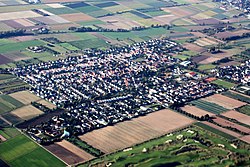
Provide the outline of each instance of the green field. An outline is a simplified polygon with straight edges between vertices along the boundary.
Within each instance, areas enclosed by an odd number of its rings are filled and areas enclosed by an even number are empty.
[[[200,122],[198,122],[194,124],[204,129],[213,133],[221,136],[229,140],[232,140],[237,139],[235,137],[223,132],[209,126]]]
[[[214,81],[211,83],[217,84],[215,85],[221,86],[225,88],[229,89],[235,86],[236,84],[226,81],[225,81],[221,79],[218,79]]]
[[[225,108],[214,103],[209,102],[202,100],[196,100],[191,102],[189,102],[199,108],[204,110],[215,114],[219,114],[228,110],[228,109]]]
[[[223,93],[222,94],[235,99],[245,102],[250,103],[250,97],[247,97],[243,95],[235,93],[233,93],[229,91]]]
[[[54,166],[56,167],[65,166],[65,164],[48,152],[39,146],[31,140],[25,136],[23,135],[19,135],[15,137],[7,140],[7,141],[0,144],[0,151],[1,149],[0,155],[0,159],[1,159],[11,166],[19,167],[27,166],[31,166],[36,167],[34,166],[45,167]]]
[[[104,48],[110,45],[108,44],[104,41],[104,40],[96,38],[97,39],[91,39],[76,41],[68,42],[72,45],[80,49],[95,48]]]
[[[95,159],[80,166],[101,166],[105,164],[111,163],[114,167],[134,165],[137,166],[177,166],[175,165],[184,166],[225,166],[229,165],[236,166],[236,161],[232,158],[226,158],[229,152],[241,153],[245,160],[244,165],[250,164],[250,160],[248,158],[248,152],[246,148],[250,148],[250,146],[245,144],[241,142],[237,143],[238,149],[234,148],[230,145],[231,141],[221,136],[216,133],[208,131],[198,126],[192,126],[183,130],[155,139],[146,142],[132,147],[132,150],[126,151],[121,151]],[[218,147],[218,143],[224,145],[224,148]],[[224,157],[225,161],[221,161]],[[181,136],[182,134],[182,137],[178,139],[177,138]],[[145,152],[141,151],[144,150]]]
[[[250,116],[250,105],[246,105],[244,106],[243,106],[237,109],[236,110],[240,112]]]
[[[207,70],[212,69],[216,67],[216,65],[210,64],[202,64],[204,65],[199,65],[198,68],[200,70]]]
[[[23,106],[25,104],[23,104],[15,99],[7,95],[2,95],[4,94],[0,95],[0,114],[11,111],[15,109]]]
[[[56,15],[65,14],[80,13],[76,10],[74,10],[70,8],[66,7],[61,7],[63,8],[46,8],[45,10]]]
[[[1,53],[5,53],[13,51],[16,51],[23,50],[30,46],[36,46],[43,45],[44,43],[44,42],[37,40],[32,40],[30,41],[21,42],[15,43],[10,44],[12,45],[7,44],[1,45],[0,46]]]
[[[0,82],[1,84],[2,80],[11,79],[11,78],[15,78],[15,76],[10,74],[0,74]]]
[[[78,50],[80,49],[68,43],[60,43],[60,46],[66,49],[71,51]]]

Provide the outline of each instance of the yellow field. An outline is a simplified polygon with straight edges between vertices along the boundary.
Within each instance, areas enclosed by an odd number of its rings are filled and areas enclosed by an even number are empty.
[[[33,94],[28,91],[21,91],[19,92],[18,92],[10,94],[10,96],[16,99],[24,104],[27,104],[25,105],[29,104],[34,101],[40,100],[40,97],[37,96]]]
[[[37,102],[51,109],[53,109],[57,106],[45,100],[40,100],[38,101]]]
[[[17,109],[11,112],[13,114],[19,117],[24,120],[28,120],[44,113],[40,110],[36,108],[31,105],[27,105],[29,106],[25,106]]]
[[[42,16],[32,11],[20,11],[22,12],[17,12],[1,13],[0,16],[0,21],[7,20],[19,19],[24,18],[29,18],[38,17]]]

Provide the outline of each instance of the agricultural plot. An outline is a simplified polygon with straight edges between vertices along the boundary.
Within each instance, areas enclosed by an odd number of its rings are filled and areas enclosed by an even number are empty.
[[[240,134],[234,132],[224,128],[218,126],[208,122],[198,122],[194,124],[204,129],[213,133],[221,136],[229,140],[233,140],[241,136]]]
[[[40,97],[37,96],[33,94],[28,91],[19,91],[21,92],[17,92],[10,94],[10,96],[16,99],[26,105],[30,104],[31,102],[40,100]]]
[[[84,160],[84,159],[65,148],[56,143],[55,144],[51,144],[47,146],[44,146],[45,148],[61,159],[68,164],[71,165],[81,162],[85,161]]]
[[[202,47],[207,46],[219,44],[217,42],[208,38],[201,38],[197,40],[194,42],[194,43]]]
[[[32,18],[42,16],[32,11],[23,11],[19,12],[19,11],[17,12],[12,12],[4,13],[0,13],[0,21],[7,20],[11,20],[25,18]]]
[[[0,158],[5,161],[5,162],[11,166],[21,167],[24,166],[33,166],[31,165],[44,167],[53,166],[59,166],[57,167],[65,166],[65,164],[51,154],[40,147],[24,135],[19,135],[15,137],[4,142],[4,143],[0,144],[0,150],[1,150],[0,154]]]
[[[106,153],[115,152],[113,151],[119,150],[150,139],[160,136],[169,132],[188,125],[194,121],[171,110],[161,110],[156,112],[148,114],[147,116],[136,118],[130,121],[123,122],[118,124],[114,126],[110,126],[90,132],[81,136],[80,135],[80,139],[86,142],[92,146]]]
[[[203,100],[213,103],[217,104],[225,108],[230,109],[238,108],[247,104],[247,103],[242,102],[228,97],[220,94],[214,94],[214,95],[204,98]]]
[[[214,103],[209,102],[202,100],[197,100],[190,102],[190,103],[201,109],[215,114],[219,114],[228,110],[228,109],[225,108],[221,106]]]
[[[7,112],[8,112],[15,109],[20,107],[24,105],[23,104],[15,99],[7,95],[0,95],[0,114]]]
[[[238,111],[249,116],[250,116],[250,105],[245,105],[245,106],[238,108],[237,111]]]
[[[228,118],[234,119],[240,122],[250,126],[250,116],[247,115],[236,111],[235,110],[231,110],[229,111],[222,114],[220,114]]]
[[[183,107],[181,107],[182,110],[186,112],[199,117],[204,116],[207,114],[210,116],[216,115],[214,113],[208,112],[199,108],[198,108],[194,106],[186,105]]]
[[[11,114],[15,115],[24,120],[28,120],[35,117],[40,115],[44,113],[43,112],[35,107],[31,105],[27,105],[29,106],[25,106],[17,109],[11,112]]]
[[[2,117],[6,120],[12,125],[15,125],[24,121],[19,117],[10,113],[11,112],[6,112],[8,113],[4,113],[0,116]]]
[[[51,109],[53,109],[57,107],[53,104],[45,100],[40,100],[36,102],[39,103]]]
[[[222,166],[231,164],[231,165],[235,164],[235,160],[232,158],[226,158],[229,152],[241,152],[245,158],[245,164],[249,164],[249,160],[245,157],[248,157],[248,152],[243,148],[245,147],[249,148],[249,146],[242,142],[240,142],[237,144],[227,140],[219,134],[204,129],[200,127],[195,125],[187,128],[180,131],[169,134],[161,137],[124,150],[116,153],[104,156],[86,163],[79,167],[96,166],[103,166],[106,164],[112,164],[112,166],[126,166],[130,164],[135,164],[139,166],[152,166],[160,164],[162,166],[208,166]],[[204,145],[207,141],[211,142],[211,146]],[[232,146],[237,145],[237,150]],[[225,137],[230,137],[226,133]],[[193,136],[199,136],[198,139]],[[225,159],[225,161],[221,161],[221,159]],[[203,139],[204,143],[200,141]],[[199,154],[196,152],[199,151]]]
[[[84,151],[71,143],[65,140],[61,140],[63,141],[56,143],[59,145],[68,150],[74,154],[82,158],[83,160],[82,162],[88,161],[94,158],[95,158],[95,157]]]
[[[76,41],[68,42],[72,45],[80,49],[95,48],[103,48],[108,46],[110,45],[106,43],[106,41],[99,39],[95,38],[97,39],[91,39]]]
[[[248,103],[250,103],[250,96],[248,96],[244,94],[239,93],[235,91],[229,90],[231,91],[229,91],[222,93],[222,94],[231,98],[235,99]]]
[[[236,84],[220,79],[218,79],[214,81],[213,82],[211,82],[215,84],[223,87],[229,89],[235,86]]]
[[[229,121],[225,119],[221,118],[217,116],[216,115],[215,119],[213,119],[214,122],[222,126],[223,127],[228,127],[239,130],[241,132],[248,134],[250,134],[250,129],[248,128],[237,124]]]
[[[13,51],[25,50],[27,47],[32,46],[37,46],[45,44],[41,41],[37,40],[30,40],[32,41],[28,41],[22,42],[14,43],[10,45],[9,44],[1,45],[0,46],[1,53],[5,53]]]

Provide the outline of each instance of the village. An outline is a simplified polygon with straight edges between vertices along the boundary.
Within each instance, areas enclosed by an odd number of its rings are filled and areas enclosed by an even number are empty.
[[[65,108],[68,111],[60,116],[54,117],[46,123],[28,129],[28,133],[36,140],[42,143],[49,143],[55,141],[73,134],[76,135],[83,134],[94,129],[109,125],[143,115],[167,107],[172,104],[177,104],[186,102],[212,94],[218,91],[217,87],[207,82],[198,74],[185,70],[180,60],[171,57],[170,53],[182,51],[182,47],[175,43],[166,39],[156,39],[150,41],[133,44],[133,45],[120,48],[113,48],[104,51],[98,50],[86,50],[86,55],[75,57],[71,57],[61,60],[33,65],[12,69],[10,71],[32,86],[32,91],[39,96],[53,103],[59,107]]]

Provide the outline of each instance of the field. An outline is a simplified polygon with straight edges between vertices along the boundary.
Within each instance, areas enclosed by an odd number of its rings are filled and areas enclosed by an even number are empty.
[[[250,116],[250,105],[246,105],[242,107],[237,109],[237,111],[241,112],[242,113]]]
[[[36,108],[31,105],[27,105],[27,106],[22,107],[15,110],[10,113],[14,115],[15,115],[24,120],[28,120],[44,113],[40,110]]]
[[[237,92],[235,91],[229,90],[231,91],[224,92],[223,95],[227,96],[231,98],[232,98],[245,102],[250,103],[250,96],[245,95]]]
[[[150,114],[146,116],[133,119],[133,120],[120,123],[114,126],[110,126],[90,132],[81,136],[80,135],[80,139],[86,142],[92,146],[100,150],[105,153],[110,153],[114,151],[129,147],[135,144],[137,144],[156,137],[160,136],[169,132],[188,125],[194,121],[171,110],[161,110]]]
[[[39,103],[51,109],[53,109],[57,107],[52,103],[45,100],[40,100],[36,102]]]
[[[131,147],[131,149],[124,150],[113,154],[107,155],[86,163],[79,166],[83,167],[86,166],[103,166],[106,164],[111,164],[116,167],[121,166],[135,165],[142,166],[158,166],[160,163],[160,166],[205,166],[209,164],[209,166],[220,166],[235,165],[235,161],[230,158],[226,158],[229,152],[241,152],[244,157],[248,157],[248,152],[243,147],[250,147],[243,143],[236,144],[238,149],[233,148],[233,147],[229,141],[213,132],[212,133],[208,130],[206,130],[197,126],[191,126],[180,131],[172,133],[150,141],[141,144],[136,146]],[[210,141],[212,146],[206,146],[205,142]],[[194,136],[199,136],[199,138],[195,140]],[[246,165],[250,163],[248,159],[245,164]],[[203,144],[199,141],[204,140]],[[199,154],[196,154],[198,150]],[[222,161],[220,160],[225,159]]]
[[[202,100],[197,100],[193,101],[190,103],[201,109],[215,114],[219,114],[228,110],[228,109],[225,108],[221,106],[214,103],[209,102]]]
[[[0,114],[11,111],[12,110],[20,107],[24,105],[22,103],[7,95],[0,95]]]
[[[221,136],[229,140],[233,140],[241,136],[237,133],[236,133],[224,128],[222,128],[218,126],[208,122],[198,122],[194,124],[196,125],[203,128],[204,129],[216,134]]]
[[[31,102],[40,100],[41,99],[37,96],[33,94],[28,91],[21,91],[19,92],[18,92],[10,94],[10,96],[16,99],[26,105],[30,104]]]
[[[73,164],[78,163],[84,161],[84,159],[70,151],[59,145],[55,143],[56,144],[51,144],[47,146],[44,146],[45,148],[61,159],[68,164]]]
[[[181,107],[182,110],[186,112],[194,115],[199,117],[203,116],[207,114],[210,116],[216,115],[212,113],[211,113],[196,107],[194,106],[186,105],[183,107]]]
[[[235,86],[235,84],[227,81],[221,80],[223,79],[218,79],[218,80],[211,82],[215,84],[223,87],[229,89]]]
[[[222,115],[232,119],[236,119],[238,121],[247,125],[250,125],[250,116],[243,114],[234,110],[233,110],[226,112],[222,114]]]
[[[83,160],[82,162],[88,161],[94,158],[95,158],[95,157],[84,151],[71,143],[65,140],[61,140],[63,141],[56,143],[59,145],[68,150],[74,154],[82,158]]]
[[[56,166],[60,167],[61,166],[65,166],[65,164],[36,144],[28,138],[25,136],[20,134],[15,137],[8,140],[3,143],[0,144],[0,151],[1,149],[0,155],[0,159],[1,159],[5,162],[11,166],[21,167],[24,166],[39,166],[43,167],[52,166]]]
[[[220,94],[214,94],[214,95],[204,98],[203,100],[213,103],[217,104],[225,108],[230,109],[238,108],[242,106],[246,105],[246,103],[236,100]]]
[[[225,119],[221,118],[217,116],[216,115],[215,119],[213,119],[214,122],[222,126],[223,127],[228,127],[232,128],[237,129],[240,131],[245,133],[248,134],[250,133],[250,129],[248,128],[237,124],[229,121]]]

